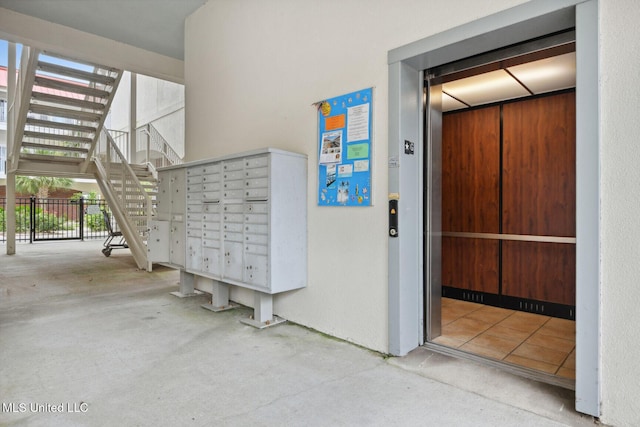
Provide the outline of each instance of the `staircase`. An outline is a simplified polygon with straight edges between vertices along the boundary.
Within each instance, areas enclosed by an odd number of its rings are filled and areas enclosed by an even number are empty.
[[[18,175],[49,176],[76,178],[95,178],[125,239],[139,268],[149,270],[146,245],[147,222],[152,214],[155,183],[155,170],[144,166],[130,165],[103,126],[122,74],[120,70],[96,64],[81,62],[24,46],[22,55],[13,110],[15,114],[15,144],[10,145],[8,153],[12,172]]]
[[[102,142],[100,143],[95,160],[103,165],[109,182],[118,200],[118,205],[124,209],[127,218],[143,241],[147,241],[148,221],[153,213],[153,208],[157,193],[157,174],[151,165],[131,164],[127,162],[118,148],[112,145],[110,158],[106,159],[106,152],[102,150]],[[101,137],[106,139],[110,145],[114,144],[108,132],[102,132],[106,134]]]
[[[130,164],[109,133],[103,129],[100,135],[95,149],[93,162],[96,180],[111,209],[111,211],[123,234],[139,268],[151,271],[152,266],[147,259],[146,241],[148,232],[148,224],[153,214],[153,201],[155,197],[157,181],[154,170],[144,166]]]
[[[90,174],[91,161],[96,142],[102,128],[121,77],[121,71],[113,68],[77,61],[25,47],[22,55],[18,85],[18,96],[16,100],[16,143],[10,153],[14,166],[24,174],[38,175],[48,174],[58,176],[75,177]]]

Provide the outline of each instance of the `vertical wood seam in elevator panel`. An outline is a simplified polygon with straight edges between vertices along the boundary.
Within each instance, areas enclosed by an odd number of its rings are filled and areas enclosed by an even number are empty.
[[[550,307],[559,312],[568,312],[559,317],[572,317],[575,291],[575,245],[568,242],[516,241],[511,236],[551,238],[575,235],[575,214],[575,177],[569,164],[575,161],[575,133],[572,129],[572,102],[575,107],[575,90],[564,91],[449,113],[443,121],[443,235],[442,242],[443,270],[443,291],[458,294],[462,299],[483,302],[488,298],[495,304],[528,311],[546,310]],[[496,228],[490,224],[497,219]],[[498,153],[488,154],[497,148]],[[498,282],[488,287],[494,279]]]

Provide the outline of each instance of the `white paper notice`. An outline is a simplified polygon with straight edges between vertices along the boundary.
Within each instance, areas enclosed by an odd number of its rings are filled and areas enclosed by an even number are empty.
[[[347,142],[360,141],[369,139],[369,110],[370,106],[369,102],[364,104],[348,108],[347,119]]]
[[[342,131],[333,131],[329,132],[323,133],[322,138],[322,143],[319,164],[340,163],[342,159]]]
[[[369,169],[369,160],[357,160],[353,162],[354,172],[367,172]]]
[[[339,165],[338,168],[338,177],[344,178],[345,177],[351,177],[353,172],[353,165],[349,164],[345,164],[343,165]]]

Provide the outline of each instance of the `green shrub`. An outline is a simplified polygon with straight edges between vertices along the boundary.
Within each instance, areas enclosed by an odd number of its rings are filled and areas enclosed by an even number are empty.
[[[16,232],[28,232],[30,225],[30,207],[28,206],[20,205],[15,207],[16,217]],[[6,212],[4,208],[0,208],[0,231],[6,232]]]
[[[36,232],[50,232],[75,229],[79,226],[76,221],[70,221],[65,214],[59,217],[52,213],[46,212],[41,208],[36,208],[35,213],[35,219],[37,226]],[[31,223],[31,208],[27,205],[20,205],[15,207],[16,215],[16,233],[22,233],[29,232]],[[103,216],[100,212],[99,214],[85,214],[84,220],[85,226],[94,231],[99,232],[107,230]],[[4,208],[0,208],[0,232],[6,232],[6,213]]]
[[[36,222],[37,226],[36,230],[39,232],[50,232],[64,230],[70,230],[74,228],[73,224],[69,226],[69,222],[64,215],[61,217],[56,216],[55,214],[43,211],[41,208],[36,208]]]
[[[30,215],[31,211],[29,206],[23,205],[19,206],[16,206],[16,232],[28,232],[30,229]]]
[[[106,227],[103,216],[102,214],[85,214],[85,226],[94,231],[106,231]]]

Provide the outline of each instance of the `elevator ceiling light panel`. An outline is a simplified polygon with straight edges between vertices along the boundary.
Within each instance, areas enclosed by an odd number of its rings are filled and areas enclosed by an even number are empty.
[[[444,112],[493,103],[575,87],[576,70],[575,61],[575,52],[551,57],[486,73],[448,82],[442,85],[443,95],[442,102]]]
[[[465,108],[468,106],[463,103],[455,99],[449,95],[443,92],[442,97],[442,107],[443,111],[449,111],[461,109]]]
[[[576,77],[575,52],[548,58],[508,68],[508,71],[524,85],[535,94],[538,94],[575,87],[576,81]]]
[[[491,72],[443,84],[443,91],[450,96],[470,106],[475,106],[512,99],[523,97],[529,95],[528,91],[504,70],[497,70]]]

